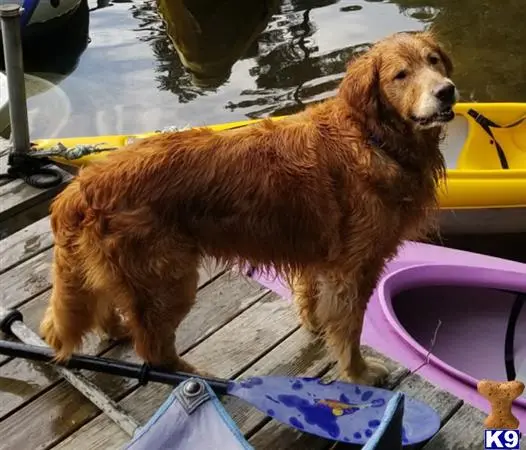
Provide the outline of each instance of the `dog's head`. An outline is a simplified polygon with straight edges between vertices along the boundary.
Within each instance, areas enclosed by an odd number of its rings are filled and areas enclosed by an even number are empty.
[[[430,128],[440,126],[453,119],[454,115],[452,108],[458,100],[458,91],[450,78],[453,68],[450,58],[429,32],[420,32],[418,33],[398,33],[380,41],[364,54],[350,63],[345,77],[340,88],[340,94],[353,110],[358,110],[372,119],[377,119],[381,108],[390,111],[394,110],[400,119],[418,129]]]

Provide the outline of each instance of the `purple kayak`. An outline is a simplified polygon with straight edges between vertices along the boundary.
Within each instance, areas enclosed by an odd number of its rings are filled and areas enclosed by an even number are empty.
[[[489,412],[488,402],[477,392],[476,385],[481,378],[505,381],[516,378],[526,383],[526,308],[521,307],[526,300],[526,264],[438,246],[409,242],[400,248],[396,258],[389,263],[370,301],[365,318],[362,342],[372,347],[411,370],[419,368],[418,373],[427,380],[485,412]],[[292,298],[289,289],[278,279],[269,278],[253,273],[252,278],[286,298]],[[526,432],[526,397],[522,396],[514,401],[513,413],[519,419],[521,432]],[[429,357],[429,364],[422,366],[427,359],[435,333],[433,349]]]

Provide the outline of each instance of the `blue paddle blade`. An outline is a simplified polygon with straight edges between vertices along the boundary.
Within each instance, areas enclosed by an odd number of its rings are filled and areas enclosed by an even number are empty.
[[[299,430],[317,435],[324,438],[355,444],[365,444],[381,423],[388,402],[396,392],[380,388],[365,386],[339,381],[325,382],[317,378],[305,378],[269,376],[267,377],[254,377],[239,381],[230,381],[228,389],[229,394],[243,399],[275,419]],[[405,396],[402,436],[402,445],[411,445],[427,440],[439,430],[440,418],[436,411],[427,404]]]

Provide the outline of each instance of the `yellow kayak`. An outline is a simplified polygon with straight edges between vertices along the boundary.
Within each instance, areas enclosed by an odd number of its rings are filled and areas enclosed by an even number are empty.
[[[460,103],[455,106],[455,119],[447,125],[446,136],[441,146],[446,159],[448,170],[448,178],[447,187],[440,186],[440,204],[443,209],[454,210],[457,214],[463,210],[519,208],[522,214],[526,217],[526,189],[526,119],[526,103]],[[159,133],[153,132],[145,134],[109,136],[79,137],[62,139],[43,139],[34,142],[36,151],[45,151],[56,147],[60,143],[67,148],[83,145],[99,145],[99,151],[73,159],[56,156],[50,158],[67,165],[82,166],[104,157],[107,153],[132,141]],[[261,119],[257,119],[209,126],[216,131],[253,124]],[[279,120],[283,117],[277,117],[272,120]]]

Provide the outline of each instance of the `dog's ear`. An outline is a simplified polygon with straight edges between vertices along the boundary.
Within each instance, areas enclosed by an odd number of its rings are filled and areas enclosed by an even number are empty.
[[[339,95],[351,106],[353,110],[358,110],[370,117],[377,117],[380,99],[379,84],[379,63],[375,55],[365,54],[351,61],[348,65],[346,74],[340,86]]]

